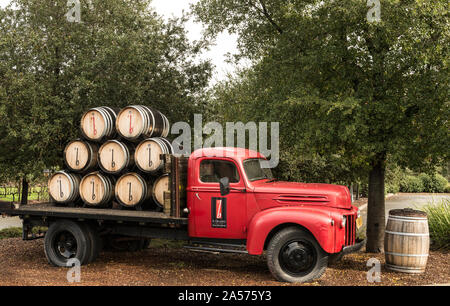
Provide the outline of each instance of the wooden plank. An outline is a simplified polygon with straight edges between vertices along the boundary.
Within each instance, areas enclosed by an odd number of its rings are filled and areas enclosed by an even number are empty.
[[[40,216],[66,218],[79,218],[103,220],[128,221],[131,222],[158,223],[165,224],[171,223],[178,224],[187,224],[187,218],[175,218],[165,214],[163,212],[147,211],[124,210],[110,209],[85,208],[79,207],[60,207],[50,203],[44,204],[36,204],[24,206],[17,209],[12,209],[4,206],[0,206],[0,213],[4,213],[10,215],[19,215]]]

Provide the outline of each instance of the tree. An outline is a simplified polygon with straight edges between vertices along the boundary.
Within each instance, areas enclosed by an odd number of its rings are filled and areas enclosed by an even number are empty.
[[[239,1],[202,0],[192,8],[197,18],[208,25],[206,35],[213,37],[224,29],[239,35],[239,53],[236,59],[247,58],[252,62],[251,68],[241,71],[239,76],[218,87],[211,107],[221,107],[248,120],[280,121],[280,146],[291,156],[300,155],[319,156],[329,160],[333,156],[358,177],[367,176],[369,183],[369,195],[367,229],[367,252],[379,252],[383,250],[385,218],[384,191],[384,174],[388,158],[403,167],[418,168],[430,167],[443,160],[448,160],[449,126],[448,79],[448,54],[449,38],[447,1],[436,0],[382,1],[381,21],[370,23],[366,17],[369,9],[364,1],[356,0],[327,1],[311,0],[255,0]]]
[[[149,8],[150,0],[130,1],[115,0],[99,1],[81,1],[80,22],[70,16],[72,9],[67,0],[48,1],[30,0],[13,0],[10,6],[0,11],[0,167],[3,177],[13,178],[40,174],[44,168],[62,167],[62,150],[68,141],[79,136],[79,121],[83,112],[92,107],[104,105],[118,107],[133,104],[146,104],[162,111],[173,122],[190,116],[199,105],[203,90],[207,86],[211,73],[211,63],[197,58],[206,42],[189,43],[184,26],[186,18],[172,19],[166,22]]]

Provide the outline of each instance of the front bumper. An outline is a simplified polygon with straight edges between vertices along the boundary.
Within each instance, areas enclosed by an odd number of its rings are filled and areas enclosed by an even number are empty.
[[[344,255],[357,252],[363,248],[361,247],[364,247],[366,243],[366,239],[365,239],[361,241],[360,241],[353,245],[344,247],[340,253],[341,253]]]

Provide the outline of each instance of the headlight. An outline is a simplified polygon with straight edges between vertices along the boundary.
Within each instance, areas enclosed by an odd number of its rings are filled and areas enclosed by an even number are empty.
[[[346,216],[344,216],[346,215],[342,216],[341,227],[344,228],[346,227]]]

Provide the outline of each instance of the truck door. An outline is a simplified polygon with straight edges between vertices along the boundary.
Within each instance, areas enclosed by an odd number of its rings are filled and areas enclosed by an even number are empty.
[[[190,235],[196,237],[212,238],[235,239],[245,239],[246,235],[245,231],[247,195],[245,192],[245,184],[239,169],[236,164],[232,159],[222,158],[201,158],[196,161],[196,169],[199,169],[191,187],[193,194],[193,206],[190,213],[190,217],[194,218],[193,227],[190,231]],[[223,177],[228,177],[230,182],[231,189],[229,194],[222,197],[220,194],[220,189],[219,180]]]

